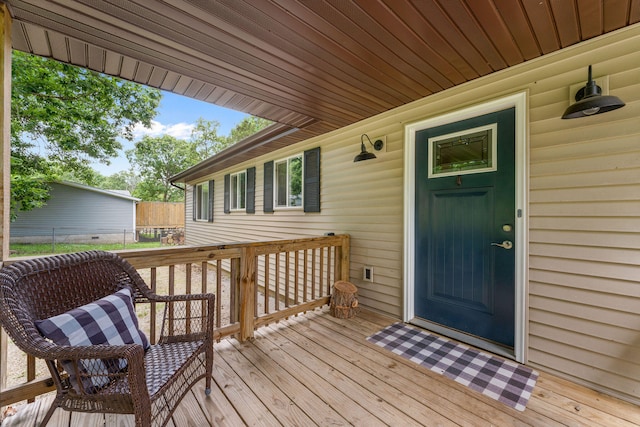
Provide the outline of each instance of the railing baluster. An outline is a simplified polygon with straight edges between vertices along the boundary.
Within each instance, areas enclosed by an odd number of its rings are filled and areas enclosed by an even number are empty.
[[[216,321],[216,327],[219,328],[221,327],[221,320],[222,298],[222,260],[217,260],[216,265],[216,311],[215,315]]]
[[[150,309],[150,330],[151,344],[155,344],[157,339],[156,325],[157,321],[157,311],[156,302],[152,302]],[[150,286],[153,293],[157,293],[157,271],[155,266],[150,269]]]
[[[311,268],[312,274],[312,300],[316,298],[316,248],[312,249],[312,270]]]
[[[270,298],[270,264],[270,254],[265,254],[264,257],[264,310],[265,314],[269,314],[270,312],[269,302]]]
[[[275,259],[275,311],[279,311],[280,309],[280,303],[279,299],[280,293],[280,253],[277,253]]]
[[[285,308],[289,308],[290,292],[290,252],[287,251],[285,254],[285,299]]]
[[[254,302],[253,307],[254,317],[258,317],[259,316],[258,309],[258,281],[257,283],[258,277],[258,273],[257,275],[258,267],[258,258],[256,257],[254,268],[253,290],[254,294]]]
[[[168,329],[168,335],[175,335],[174,324],[174,305],[171,303],[169,303],[169,306],[165,308],[168,309],[169,316]],[[169,265],[169,286],[168,291],[169,295],[175,295],[175,265]]]
[[[239,298],[240,282],[241,272],[240,268],[241,264],[241,258],[235,258],[231,260],[231,269],[230,292],[230,323],[234,323],[239,321]]]
[[[324,274],[323,276],[324,270],[324,248],[320,248],[319,251],[320,251],[320,255],[319,262],[320,260],[319,271],[319,294],[322,295],[323,290],[324,278]]]
[[[191,294],[192,270],[192,264],[188,262],[185,266],[185,294]],[[189,301],[186,305],[186,323],[185,328],[187,334],[191,334],[191,302]],[[206,271],[202,271],[202,275],[206,275]]]
[[[308,278],[308,251],[306,248],[303,252],[303,302],[304,302],[308,301],[308,282],[307,284]]]
[[[294,254],[295,257],[294,262],[294,267],[295,271],[294,276],[294,305],[297,305],[299,301],[298,299],[299,297],[299,274],[300,276],[299,267],[299,251],[295,251]]]
[[[27,355],[27,382],[29,382],[35,379],[36,377],[36,358],[30,355]],[[36,400],[34,399],[30,399],[29,398],[28,403],[32,403]]]

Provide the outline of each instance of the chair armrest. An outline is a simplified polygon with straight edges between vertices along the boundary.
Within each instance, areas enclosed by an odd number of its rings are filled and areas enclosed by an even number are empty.
[[[141,344],[113,345],[71,346],[61,346],[53,344],[47,358],[51,360],[58,360],[70,376],[76,379],[73,389],[76,394],[91,395],[97,392],[111,394],[131,394],[142,399],[148,399],[144,359],[145,352]],[[126,365],[122,364],[122,360],[126,361]]]
[[[205,294],[186,294],[166,296],[162,296],[154,295],[152,301],[161,302],[165,302],[165,308],[159,343],[200,340],[213,340],[215,307],[215,295],[210,293]]]

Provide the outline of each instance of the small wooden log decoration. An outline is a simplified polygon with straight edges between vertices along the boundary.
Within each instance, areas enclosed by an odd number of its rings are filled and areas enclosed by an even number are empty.
[[[354,317],[357,313],[358,309],[358,301],[356,295],[357,291],[357,287],[351,283],[346,281],[336,281],[333,286],[333,291],[330,300],[330,314],[337,318],[345,319]]]

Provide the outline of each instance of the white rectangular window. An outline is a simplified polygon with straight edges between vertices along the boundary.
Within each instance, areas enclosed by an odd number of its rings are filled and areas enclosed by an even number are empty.
[[[205,182],[196,186],[196,200],[193,201],[196,205],[196,220],[208,220],[209,216],[209,182]]]
[[[242,210],[246,208],[246,171],[242,171],[231,175],[230,190],[230,206],[232,210]]]
[[[278,161],[274,162],[275,186],[275,207],[301,207],[303,202],[302,179],[302,169],[303,167],[302,154]]]

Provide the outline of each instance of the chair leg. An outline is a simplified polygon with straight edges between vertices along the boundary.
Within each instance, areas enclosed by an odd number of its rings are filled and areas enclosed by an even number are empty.
[[[147,427],[151,426],[151,410],[150,406],[146,408],[134,408],[135,426],[138,427]],[[161,425],[166,425],[166,419],[165,422]]]
[[[62,396],[57,394],[40,425],[40,427],[45,427],[48,423],[56,409],[58,409],[62,400]]]
[[[214,353],[213,348],[213,342],[210,347],[206,351],[205,355],[206,359],[205,364],[206,377],[205,386],[205,395],[208,396],[211,394],[211,386],[213,366]]]

